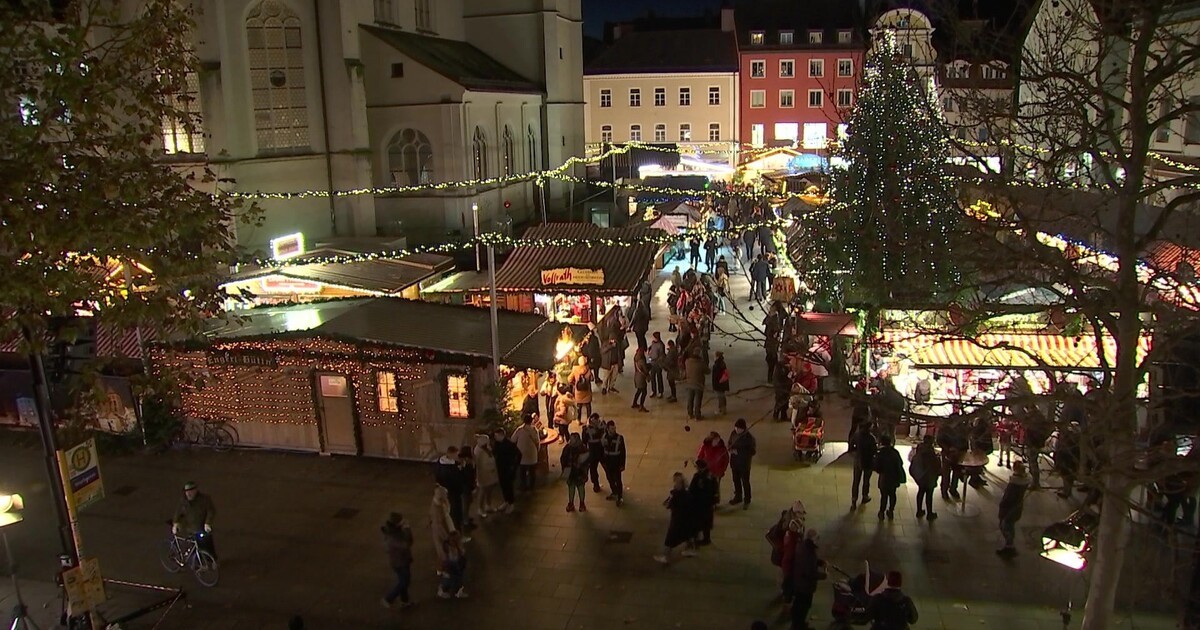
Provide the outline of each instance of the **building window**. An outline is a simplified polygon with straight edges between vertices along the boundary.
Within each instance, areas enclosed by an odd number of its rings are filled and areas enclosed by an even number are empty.
[[[710,106],[720,105],[721,100],[719,87],[709,87],[708,97],[708,101]]]
[[[990,65],[985,65],[983,68],[983,78],[991,80],[1002,79],[1006,78],[1006,71],[1002,68]]]
[[[601,134],[600,141],[603,143],[608,144],[613,142],[613,130],[611,125],[601,125]]]
[[[946,77],[949,79],[964,79],[968,77],[968,67],[965,65],[958,62],[946,65]]]
[[[751,60],[750,64],[751,74],[751,78],[765,78],[765,67],[766,63],[765,60]]]
[[[532,126],[528,126],[526,138],[527,142],[527,152],[528,168],[529,172],[535,172],[538,168],[539,163],[538,156],[538,146],[537,137]]]
[[[1188,113],[1185,121],[1184,134],[1184,142],[1187,144],[1200,144],[1200,96],[1193,96],[1189,99],[1192,109]]]
[[[989,141],[989,132],[986,126],[980,126],[977,131],[977,140],[981,143],[985,143]]]
[[[476,127],[475,130],[472,144],[473,152],[474,178],[480,180],[487,178],[488,174],[487,155],[487,142],[484,133],[480,127]]]
[[[389,168],[396,186],[415,186],[433,183],[433,156],[431,144],[425,134],[413,129],[404,129],[396,134],[389,145],[388,154]]]
[[[640,101],[641,103],[640,94],[640,89],[636,88],[631,88],[629,91],[629,103],[630,107],[640,107]]]
[[[377,379],[377,388],[378,410],[382,412],[399,413],[399,399],[396,381],[396,373],[388,371],[379,371],[376,373]]]
[[[808,31],[808,44],[822,44],[823,40],[823,33],[820,31]]]
[[[824,76],[824,59],[813,59],[809,61],[809,77],[820,78]]]
[[[853,74],[853,59],[838,59],[838,77],[851,77]]]
[[[943,111],[948,112],[954,112],[954,100],[953,96],[945,95],[942,100]]]
[[[709,133],[708,138],[710,142],[717,142],[721,140],[721,127],[719,123],[710,123],[709,128]]]
[[[751,124],[751,138],[750,142],[753,147],[761,147],[765,145],[765,125],[761,123]]]
[[[396,18],[394,0],[375,0],[374,5],[375,21],[380,23],[393,25],[396,24]]]
[[[828,141],[827,134],[827,123],[804,123],[803,128],[802,143],[802,147],[808,149],[825,149]]]
[[[201,154],[205,152],[204,129],[200,104],[199,83],[199,74],[194,71],[189,71],[184,78],[183,92],[172,96],[173,114],[164,118],[162,126],[164,149],[167,154]]]
[[[794,32],[789,30],[780,31],[779,36],[779,45],[792,45],[794,42]]]
[[[839,44],[846,44],[851,43],[852,39],[852,32],[849,30],[839,30],[837,33],[837,39]]]
[[[750,41],[751,45],[763,45],[765,41],[765,33],[762,31],[755,31],[750,34]]]
[[[417,30],[432,31],[437,31],[434,27],[433,0],[416,0],[415,11]]]
[[[794,90],[789,89],[779,91],[779,108],[790,108],[794,107]]]
[[[502,176],[507,177],[514,174],[514,140],[512,136],[511,129],[505,124],[502,137],[503,169]]]
[[[906,15],[902,15],[904,16],[899,16],[896,22],[897,28],[904,29],[908,29],[910,26],[910,18]]]
[[[809,108],[819,108],[823,107],[823,92],[820,90],[809,90],[808,93]]]
[[[640,124],[632,124],[630,127],[630,140],[634,142],[640,142],[642,139],[642,135],[641,128]]]
[[[852,90],[848,89],[839,89],[837,92],[837,106],[841,108],[847,108],[851,107],[853,103]]]
[[[458,418],[462,419],[471,418],[473,411],[470,404],[470,378],[468,373],[462,372],[444,372],[446,415],[451,418]]]
[[[666,124],[656,124],[654,128],[654,142],[666,142]]]
[[[600,98],[600,102],[599,106],[602,108],[610,108],[612,105],[612,93],[610,89],[601,89],[599,97]]]
[[[1165,98],[1160,101],[1158,116],[1162,122],[1159,124],[1161,125],[1156,131],[1155,142],[1168,142],[1170,139],[1171,124],[1166,119],[1170,116],[1171,106],[1171,101]]]
[[[914,57],[913,51],[913,47],[911,43],[906,43],[902,45],[902,55],[905,59],[912,60]]]
[[[263,0],[249,12],[246,22],[250,78],[257,145],[260,152],[273,152],[310,148],[304,56],[301,22],[299,17],[279,0]]]
[[[680,87],[679,90],[679,106],[690,106],[691,100],[691,93],[689,87]]]
[[[785,140],[794,142],[798,140],[799,134],[799,123],[775,123],[774,128],[774,140]]]
[[[665,88],[654,88],[654,107],[665,107],[666,98],[665,93]]]
[[[692,138],[691,133],[691,128],[690,124],[686,123],[681,123],[679,129],[679,142],[690,142]]]
[[[765,90],[750,90],[750,108],[765,108],[766,92]]]
[[[966,141],[966,129],[961,127],[956,130],[956,138],[960,141]]]
[[[794,67],[795,63],[794,60],[780,60],[779,75],[782,78],[790,78],[794,77]]]

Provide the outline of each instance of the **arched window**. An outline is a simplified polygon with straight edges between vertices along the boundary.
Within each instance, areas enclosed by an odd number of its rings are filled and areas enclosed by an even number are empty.
[[[537,171],[539,167],[537,139],[532,126],[529,126],[527,130],[527,138],[528,166],[529,172],[533,172]]]
[[[487,160],[487,143],[486,138],[481,128],[476,127],[473,142],[473,151],[474,179],[479,180],[486,179],[488,175]]]
[[[419,131],[412,129],[403,129],[394,136],[388,148],[388,165],[396,186],[413,186],[433,183],[433,154],[431,145],[427,137]]]
[[[246,22],[247,42],[255,129],[259,152],[271,152],[310,147],[309,128],[301,21],[295,13],[279,0],[263,0],[249,12]]]
[[[503,132],[502,142],[503,156],[503,170],[501,175],[506,177],[514,174],[514,140],[509,126],[505,125]]]

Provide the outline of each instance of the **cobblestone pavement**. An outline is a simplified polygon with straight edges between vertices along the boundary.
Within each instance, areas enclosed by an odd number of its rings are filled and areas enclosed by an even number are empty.
[[[617,381],[622,393],[597,397],[596,410],[617,422],[629,445],[626,502],[621,509],[591,491],[588,513],[565,513],[565,489],[555,464],[548,479],[510,515],[489,518],[471,537],[466,600],[438,601],[427,522],[432,476],[428,464],[248,451],[221,454],[198,451],[108,458],[103,468],[109,496],[82,516],[87,553],[100,557],[105,575],[125,580],[185,588],[188,605],[174,607],[159,628],[284,628],[291,615],[302,614],[309,628],[450,628],[579,630],[625,628],[743,629],[759,618],[778,628],[788,627],[777,599],[777,579],[763,535],[783,507],[800,498],[808,508],[808,524],[822,531],[822,553],[831,563],[856,573],[864,560],[879,570],[900,569],[922,615],[916,628],[1062,628],[1058,610],[1084,597],[1081,578],[1038,557],[1034,548],[1041,528],[1071,510],[1049,491],[1032,495],[1019,528],[1021,555],[1006,562],[992,554],[999,539],[994,516],[1003,472],[992,471],[990,487],[968,498],[981,514],[962,518],[938,499],[939,520],[931,524],[913,518],[915,487],[901,488],[895,522],[877,521],[872,508],[849,511],[850,466],[843,453],[849,410],[835,395],[826,402],[830,443],[814,465],[794,461],[787,427],[767,419],[771,396],[759,347],[721,334],[713,348],[726,351],[734,390],[728,416],[717,417],[711,395],[705,403],[705,420],[687,426],[683,404],[650,400],[651,414],[629,413],[632,386],[627,375]],[[711,429],[727,435],[736,417],[747,417],[760,447],[753,469],[754,501],[748,511],[724,506],[717,516],[713,546],[664,568],[651,560],[665,533],[666,513],[662,506],[673,471],[686,472],[702,437]],[[5,445],[0,448],[0,489],[25,493],[30,509],[25,523],[9,529],[24,594],[41,628],[49,628],[56,597],[47,577],[56,555],[52,519],[38,451]],[[205,590],[186,576],[165,574],[155,558],[165,519],[178,498],[177,489],[186,479],[196,479],[218,504],[216,533],[222,560],[220,586]],[[416,523],[415,607],[402,611],[384,610],[377,601],[391,584],[377,528],[389,511],[402,511]],[[1147,611],[1164,604],[1144,577],[1154,551],[1135,534],[1129,577],[1121,600],[1122,628],[1170,628],[1170,619]],[[152,595],[127,587],[113,587],[109,611],[116,614],[153,601]],[[824,584],[814,600],[813,624],[820,629],[830,622],[831,590]],[[734,283],[739,308],[757,323],[762,311],[746,303],[747,284],[739,276]],[[729,313],[718,320],[722,329],[742,336],[748,325]],[[15,603],[7,579],[0,588],[0,611]],[[153,627],[153,615],[128,627]],[[665,317],[657,316],[653,327],[665,329]]]

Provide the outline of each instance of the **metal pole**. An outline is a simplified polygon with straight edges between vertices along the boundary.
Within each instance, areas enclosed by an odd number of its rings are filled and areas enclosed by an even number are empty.
[[[149,356],[139,321],[134,330],[144,373],[149,378],[151,371],[151,366]],[[148,440],[140,397],[134,397],[134,404],[136,408],[136,420],[142,435],[144,447],[148,447]],[[126,288],[132,297],[134,289],[129,263],[123,263]]]
[[[547,217],[547,210],[545,190],[545,180],[539,177],[537,180],[539,191],[541,207],[542,223],[544,225],[548,222]]]
[[[65,491],[60,473],[57,456],[57,445],[51,415],[51,405],[44,363],[40,354],[31,350],[34,348],[32,331],[27,327],[23,327],[23,334],[31,349],[28,358],[33,385],[35,406],[37,411],[39,431],[44,451],[44,462],[53,500],[55,505],[59,537],[63,554],[71,559],[73,566],[78,565],[78,553],[71,533]]]
[[[10,573],[16,604],[14,611],[14,617],[10,630],[14,630],[19,627],[28,628],[29,624],[27,617],[28,612],[19,587],[16,566],[6,532],[0,532],[3,539],[7,562]]]
[[[487,246],[490,301],[490,315],[491,347],[493,363],[493,381],[499,386],[500,380],[500,370],[501,358],[499,342],[497,293],[495,270],[495,247],[490,241]]]
[[[482,271],[480,244],[477,242],[480,235],[480,230],[479,209],[477,203],[472,203],[473,223],[473,238],[476,239],[475,251],[476,255],[476,272]]]

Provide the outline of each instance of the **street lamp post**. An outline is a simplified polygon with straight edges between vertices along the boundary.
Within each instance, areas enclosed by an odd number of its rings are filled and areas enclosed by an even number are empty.
[[[12,613],[13,619],[9,630],[37,628],[36,624],[28,618],[26,605],[22,597],[19,585],[16,566],[5,528],[23,520],[23,500],[19,494],[0,495],[0,535],[2,539],[16,603]]]

